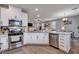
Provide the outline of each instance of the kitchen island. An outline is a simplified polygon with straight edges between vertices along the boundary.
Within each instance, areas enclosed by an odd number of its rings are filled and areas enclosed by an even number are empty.
[[[67,53],[70,51],[71,47],[71,36],[72,32],[57,32],[53,31],[49,33],[59,34],[58,35],[58,42],[59,40],[58,45],[60,47],[57,47],[61,50],[65,51]],[[53,38],[52,37],[52,39],[53,39]]]

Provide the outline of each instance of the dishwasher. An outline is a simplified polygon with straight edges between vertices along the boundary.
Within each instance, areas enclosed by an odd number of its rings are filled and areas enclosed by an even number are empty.
[[[59,35],[55,33],[49,33],[49,45],[57,48],[59,47]]]

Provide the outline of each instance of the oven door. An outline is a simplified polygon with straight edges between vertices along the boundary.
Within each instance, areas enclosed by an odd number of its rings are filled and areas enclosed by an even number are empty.
[[[22,35],[15,35],[13,36],[9,36],[10,40],[11,43],[15,43],[23,41],[22,40]]]

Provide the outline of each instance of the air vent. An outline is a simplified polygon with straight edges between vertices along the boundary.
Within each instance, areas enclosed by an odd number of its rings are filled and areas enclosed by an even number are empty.
[[[79,8],[76,7],[71,10],[77,10]]]

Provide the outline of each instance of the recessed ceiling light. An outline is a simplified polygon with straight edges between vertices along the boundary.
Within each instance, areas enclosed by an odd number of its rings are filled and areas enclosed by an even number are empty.
[[[39,11],[39,9],[37,8],[35,8],[35,11]]]

